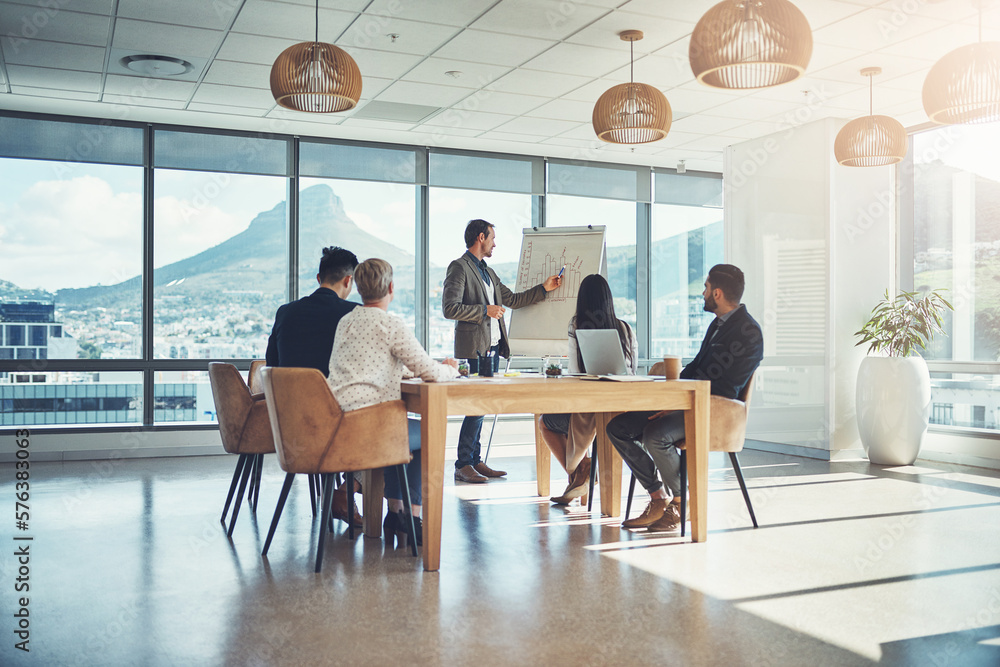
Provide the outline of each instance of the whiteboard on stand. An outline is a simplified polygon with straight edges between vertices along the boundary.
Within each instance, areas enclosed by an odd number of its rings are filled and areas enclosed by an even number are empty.
[[[512,355],[539,356],[566,356],[568,352],[567,332],[569,320],[574,316],[580,284],[584,277],[593,273],[607,274],[604,226],[524,228],[515,291],[523,291],[537,285],[552,275],[556,275],[565,264],[562,285],[546,295],[545,300],[510,312],[509,343]]]

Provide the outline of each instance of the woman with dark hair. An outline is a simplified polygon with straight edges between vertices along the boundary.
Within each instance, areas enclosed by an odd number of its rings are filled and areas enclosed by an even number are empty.
[[[553,503],[565,505],[586,493],[592,463],[587,454],[596,433],[596,415],[592,413],[542,415],[539,419],[540,430],[544,441],[569,475],[569,483],[562,495],[550,498]],[[598,274],[592,274],[583,279],[578,293],[576,313],[568,325],[569,369],[571,373],[587,372],[577,344],[576,331],[580,329],[610,329],[617,330],[630,375],[637,372],[638,352],[637,338],[630,326],[616,317],[610,287],[605,278]]]

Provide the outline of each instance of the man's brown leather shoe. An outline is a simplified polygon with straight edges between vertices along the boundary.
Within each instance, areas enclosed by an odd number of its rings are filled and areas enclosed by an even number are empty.
[[[669,532],[679,530],[680,524],[680,504],[671,501],[668,505],[662,517],[645,528],[650,532]]]
[[[646,508],[640,516],[624,521],[622,525],[625,528],[644,528],[652,524],[663,517],[667,509],[668,503],[666,499],[652,498]]]
[[[485,477],[490,478],[498,478],[507,475],[506,471],[493,470],[483,462],[479,462],[473,466],[476,472]]]
[[[478,473],[474,467],[470,465],[467,465],[459,469],[456,469],[455,474],[455,480],[460,482],[473,483],[486,483],[488,478]]]
[[[357,528],[363,526],[363,519],[358,510],[356,503],[351,502],[351,513],[348,512],[348,508],[346,487],[342,486],[334,491],[332,500],[331,513],[333,517],[346,523],[348,522],[348,517],[353,514],[354,524]]]

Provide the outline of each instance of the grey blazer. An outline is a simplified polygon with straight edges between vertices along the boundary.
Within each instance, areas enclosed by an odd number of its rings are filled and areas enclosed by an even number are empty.
[[[490,303],[482,276],[471,255],[467,253],[449,264],[443,286],[442,308],[445,318],[456,320],[454,352],[455,358],[475,359],[477,352],[484,353],[490,348],[490,330],[489,319],[484,312],[484,306]],[[516,309],[544,300],[546,293],[541,283],[523,292],[515,293],[502,284],[494,271],[487,266],[494,292],[495,304]],[[499,352],[501,356],[508,357],[510,353],[505,323],[501,317]]]

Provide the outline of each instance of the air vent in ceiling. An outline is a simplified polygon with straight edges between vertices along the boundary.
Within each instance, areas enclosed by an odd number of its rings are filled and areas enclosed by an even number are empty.
[[[441,110],[437,107],[380,101],[371,101],[350,117],[356,119],[368,119],[410,123],[419,123]]]

